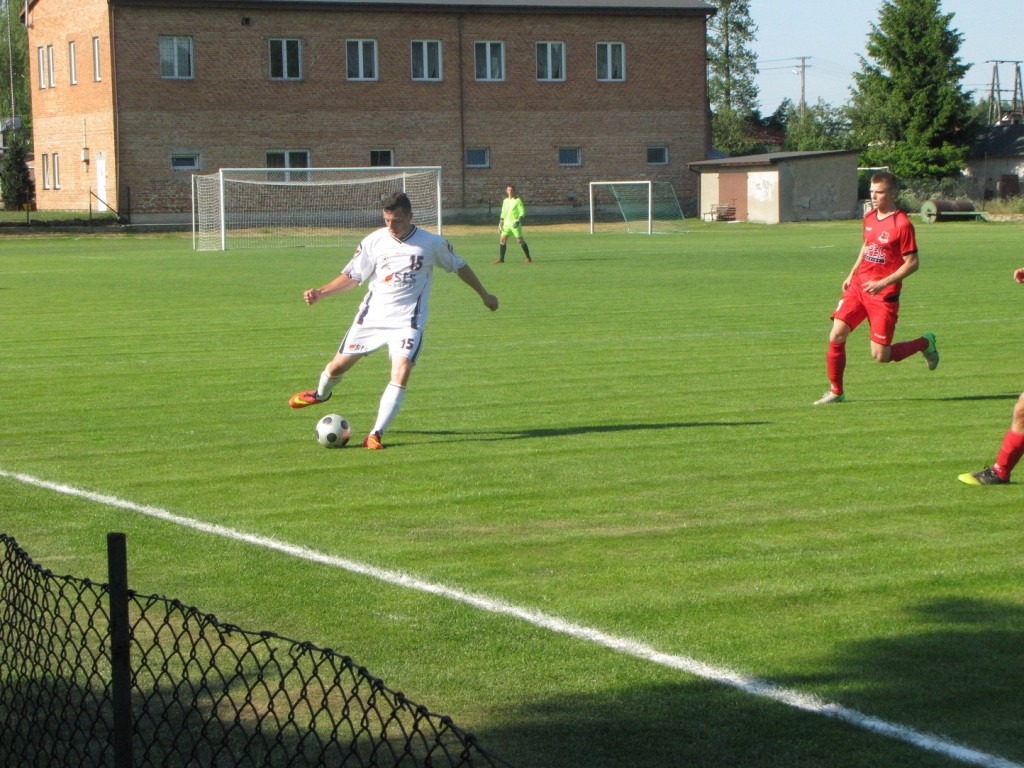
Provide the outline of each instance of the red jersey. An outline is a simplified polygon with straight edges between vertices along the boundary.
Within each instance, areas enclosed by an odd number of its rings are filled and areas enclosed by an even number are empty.
[[[859,286],[869,280],[880,280],[890,275],[903,265],[904,256],[917,252],[915,230],[906,213],[898,209],[893,213],[879,220],[877,211],[873,210],[865,215],[863,225],[864,240],[865,246],[862,259],[853,280],[853,285]],[[878,296],[891,301],[900,294],[901,282],[897,282],[885,288]]]

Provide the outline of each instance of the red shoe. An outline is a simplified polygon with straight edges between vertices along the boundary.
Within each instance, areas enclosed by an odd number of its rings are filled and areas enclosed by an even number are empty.
[[[289,406],[293,408],[301,408],[325,402],[330,399],[331,395],[322,400],[318,398],[316,390],[309,390],[296,393],[289,401]]]
[[[382,450],[386,448],[381,441],[381,435],[375,432],[367,436],[363,444],[365,448],[372,450]]]

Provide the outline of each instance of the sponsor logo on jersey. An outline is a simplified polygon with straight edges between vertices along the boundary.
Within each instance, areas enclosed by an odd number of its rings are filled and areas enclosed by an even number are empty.
[[[865,249],[864,260],[876,264],[885,264],[885,253],[877,244],[872,243]]]
[[[358,353],[365,352],[367,348],[363,345],[358,343],[352,343],[346,346],[349,353]]]

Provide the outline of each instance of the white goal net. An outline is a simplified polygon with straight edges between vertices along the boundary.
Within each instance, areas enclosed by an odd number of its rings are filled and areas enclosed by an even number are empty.
[[[687,226],[682,209],[671,183],[650,181],[590,181],[590,233],[612,231],[651,234],[687,232]]]
[[[226,250],[230,248],[274,248],[296,246],[334,246],[355,244],[369,231],[383,226],[381,202],[393,192],[404,190],[413,203],[414,222],[441,235],[441,167],[369,167],[365,168],[302,168],[222,169],[217,174],[192,176],[193,247],[197,250]]]

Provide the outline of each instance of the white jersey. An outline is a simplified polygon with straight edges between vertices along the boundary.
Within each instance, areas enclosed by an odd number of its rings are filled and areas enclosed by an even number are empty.
[[[342,273],[361,284],[369,281],[369,290],[360,305],[353,324],[379,328],[421,328],[425,327],[433,267],[438,266],[450,272],[457,271],[467,264],[443,237],[414,226],[404,240],[395,239],[386,227],[376,230],[363,240]]]

